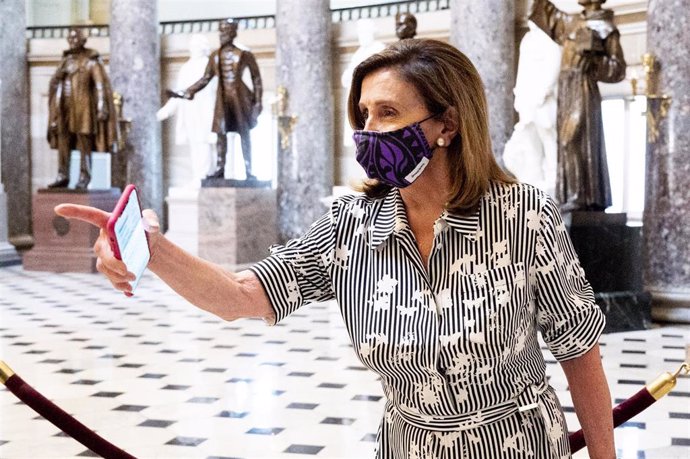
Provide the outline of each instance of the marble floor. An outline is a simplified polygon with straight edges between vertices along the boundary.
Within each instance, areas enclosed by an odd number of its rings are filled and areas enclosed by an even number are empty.
[[[314,304],[303,309],[275,328],[269,328],[259,321],[224,322],[194,308],[179,298],[157,279],[147,273],[133,299],[114,292],[100,275],[29,272],[13,266],[0,268],[0,357],[39,391],[113,443],[140,458],[309,458],[373,458],[375,436],[383,404],[382,392],[375,376],[363,368],[352,352],[339,315],[333,303]],[[621,402],[663,371],[676,370],[685,357],[685,345],[690,342],[690,326],[665,326],[643,331],[605,335],[602,339],[603,360],[614,399]],[[616,431],[618,458],[690,458],[690,378],[683,377],[671,394]],[[67,458],[93,455],[20,402],[4,386],[0,386],[0,458]],[[550,378],[565,408],[570,431],[578,426],[562,371],[546,350]]]

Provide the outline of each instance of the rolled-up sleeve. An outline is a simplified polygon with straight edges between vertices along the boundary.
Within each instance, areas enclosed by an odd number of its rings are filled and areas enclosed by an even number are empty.
[[[535,257],[537,321],[544,339],[555,358],[559,361],[564,361],[583,355],[597,343],[605,325],[605,316],[594,300],[594,294],[576,255],[571,241],[562,220],[558,208],[551,198],[545,195],[540,215],[540,228],[537,240]]]
[[[267,294],[276,315],[276,324],[308,302],[325,301],[334,298],[329,269],[334,252],[335,232],[339,206],[337,200],[329,212],[314,223],[304,236],[289,241],[284,245],[275,245],[270,248],[271,255],[250,268],[258,278]]]

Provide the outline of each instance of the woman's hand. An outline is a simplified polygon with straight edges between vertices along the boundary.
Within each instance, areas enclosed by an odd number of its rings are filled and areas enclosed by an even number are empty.
[[[130,283],[135,279],[135,275],[127,270],[126,265],[120,260],[116,259],[112,251],[106,229],[111,213],[93,207],[71,204],[60,204],[54,208],[56,214],[64,217],[84,221],[99,228],[100,232],[93,249],[97,257],[96,267],[98,271],[104,274],[116,289],[123,291],[127,296],[132,296],[132,287]],[[158,218],[154,211],[146,208],[143,212],[143,222],[148,238],[151,260],[154,259],[156,246],[161,237]]]

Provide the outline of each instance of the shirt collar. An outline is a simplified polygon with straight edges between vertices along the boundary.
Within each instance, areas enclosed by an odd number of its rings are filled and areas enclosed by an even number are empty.
[[[475,212],[469,215],[464,215],[450,214],[445,210],[439,219],[444,221],[448,226],[461,234],[471,240],[475,239],[479,230],[479,221],[480,211],[478,208]]]
[[[396,236],[401,232],[409,228],[403,202],[398,189],[394,187],[380,202],[380,206],[374,212],[373,219],[373,223],[370,228],[371,233],[371,248],[376,249],[386,241],[390,236]],[[477,211],[470,215],[462,215],[450,214],[445,210],[436,223],[437,227],[448,226],[470,240],[475,240],[479,229],[479,208]]]
[[[404,206],[398,188],[393,188],[380,202],[380,206],[375,210],[372,221],[371,230],[371,248],[376,249],[386,241],[389,237],[395,233],[397,225],[399,232],[403,224],[407,226],[407,222],[404,210]]]

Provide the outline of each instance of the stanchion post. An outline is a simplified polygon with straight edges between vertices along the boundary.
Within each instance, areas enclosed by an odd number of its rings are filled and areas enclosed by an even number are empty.
[[[7,381],[7,380],[15,374],[14,372],[4,361],[0,360],[0,380],[4,385]]]

